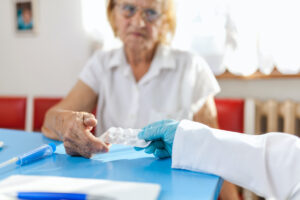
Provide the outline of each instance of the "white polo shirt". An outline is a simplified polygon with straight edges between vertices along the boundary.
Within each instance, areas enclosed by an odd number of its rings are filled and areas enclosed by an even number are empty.
[[[94,92],[99,95],[96,115],[98,122],[96,130],[97,135],[100,135],[112,126],[116,127],[131,128],[142,128],[152,122],[164,119],[174,119],[178,120],[185,119],[192,119],[194,113],[198,111],[209,95],[214,95],[221,90],[213,74],[204,60],[198,56],[187,52],[176,50],[164,45],[160,45],[156,52],[148,72],[144,75],[140,81],[136,82],[130,66],[127,62],[123,48],[116,49],[108,51],[97,51],[90,59],[80,74],[80,79],[86,84],[93,89]]]

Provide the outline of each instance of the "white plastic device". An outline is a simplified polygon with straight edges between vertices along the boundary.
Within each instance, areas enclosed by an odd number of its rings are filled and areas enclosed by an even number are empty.
[[[121,128],[111,127],[104,133],[98,138],[107,143],[114,144],[120,144],[127,145],[144,148],[145,147],[147,147],[150,143],[150,141],[146,141],[138,138],[138,133],[142,130],[140,129],[125,129]]]

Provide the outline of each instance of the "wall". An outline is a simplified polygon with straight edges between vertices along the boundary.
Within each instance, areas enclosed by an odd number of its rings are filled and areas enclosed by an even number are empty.
[[[219,80],[220,85],[222,90],[218,95],[220,97],[250,98],[259,99],[261,100],[272,99],[276,100],[283,101],[288,99],[300,102],[300,89],[299,91],[300,83],[300,78],[294,78],[290,79],[274,79],[252,80]]]
[[[90,47],[88,38],[83,29],[81,13],[81,0],[43,0],[37,1],[38,33],[34,35],[28,34],[17,34],[15,30],[14,15],[14,5],[12,0],[1,0],[0,5],[0,95],[25,95],[29,97],[28,110],[32,109],[31,105],[32,97],[41,95],[54,96],[64,96],[70,89],[76,81],[78,74],[84,65],[90,53]],[[27,130],[30,130],[31,125],[31,121],[27,121]],[[27,112],[27,118],[31,118],[31,112]]]
[[[1,22],[0,33],[0,94],[51,95],[64,95],[73,85],[80,70],[86,61],[89,53],[88,41],[83,29],[81,17],[81,0],[48,0],[38,1],[37,9],[39,22],[38,33],[35,35],[16,34],[14,27],[13,4],[11,0],[0,0],[0,18]]]

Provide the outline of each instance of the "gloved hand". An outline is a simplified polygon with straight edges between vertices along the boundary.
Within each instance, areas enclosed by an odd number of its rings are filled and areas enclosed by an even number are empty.
[[[173,142],[176,130],[178,126],[179,122],[174,120],[163,120],[161,121],[155,122],[143,128],[141,132],[139,133],[138,137],[147,141],[152,141],[149,146],[145,147],[145,152],[151,154],[153,153],[155,157],[162,158],[170,157],[172,154],[172,150]]]

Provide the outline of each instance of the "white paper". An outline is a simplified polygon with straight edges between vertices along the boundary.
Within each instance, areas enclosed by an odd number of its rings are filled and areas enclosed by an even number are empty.
[[[99,179],[71,178],[66,177],[44,176],[32,176],[18,175],[14,175],[5,179],[0,182],[0,199],[8,199],[7,194],[14,194],[19,191],[28,192],[70,192],[83,193],[98,196],[96,195],[109,197],[113,199],[120,200],[141,200],[139,199],[148,200],[152,200],[157,199],[160,191],[160,185],[156,184],[143,183],[114,181]]]

